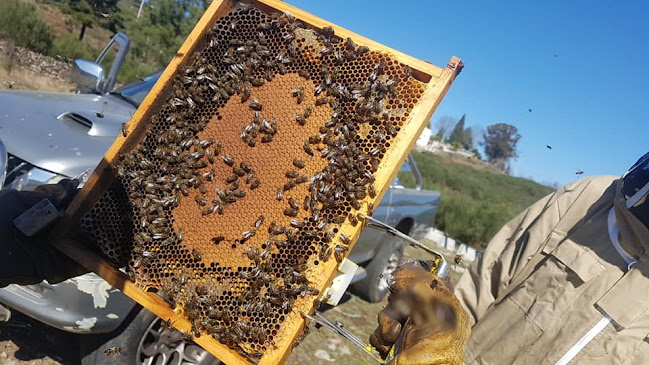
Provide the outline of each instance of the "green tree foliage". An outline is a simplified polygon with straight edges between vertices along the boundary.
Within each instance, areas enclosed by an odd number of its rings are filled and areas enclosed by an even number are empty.
[[[463,115],[460,120],[456,123],[451,133],[447,139],[446,140],[447,143],[452,144],[457,144],[461,145],[463,140],[464,135],[465,115]]]
[[[60,7],[63,11],[72,15],[75,21],[81,25],[81,28],[78,39],[83,40],[85,34],[86,28],[91,27],[100,19],[110,19],[117,10],[117,4],[119,0],[54,0],[60,3]]]
[[[498,123],[488,126],[484,136],[484,151],[488,161],[498,166],[504,170],[508,168],[510,159],[518,157],[517,148],[517,144],[521,137],[516,127],[512,125],[504,123]]]
[[[437,228],[445,231],[448,235],[461,241],[482,248],[503,225],[534,202],[555,190],[530,180],[510,176],[500,173],[478,169],[474,167],[451,162],[436,154],[413,152],[417,164],[421,172],[424,189],[441,191],[441,200],[435,223]],[[411,173],[399,172],[399,179],[405,187],[414,187],[414,178]]]
[[[17,0],[0,0],[0,34],[13,39],[17,45],[31,49],[38,52],[47,54],[52,46],[52,35],[49,26],[44,22],[36,11],[34,5]]]

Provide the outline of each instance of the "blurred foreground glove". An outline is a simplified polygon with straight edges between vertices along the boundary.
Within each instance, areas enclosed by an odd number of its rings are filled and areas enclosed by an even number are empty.
[[[467,314],[456,297],[443,281],[431,274],[427,263],[419,261],[411,261],[405,263],[393,272],[387,306],[378,314],[378,327],[370,338],[370,343],[385,356],[392,345],[396,342],[403,325],[410,316],[410,320],[399,353],[393,361],[394,364],[462,364],[467,342],[471,332]]]
[[[26,285],[38,283],[45,280],[51,283],[57,283],[88,271],[50,245],[48,239],[49,229],[45,229],[31,237],[27,237],[14,226],[13,220],[44,198],[48,198],[57,209],[66,208],[76,193],[79,181],[66,179],[56,184],[41,185],[32,191],[18,191],[11,189],[0,191],[0,288],[12,284]]]

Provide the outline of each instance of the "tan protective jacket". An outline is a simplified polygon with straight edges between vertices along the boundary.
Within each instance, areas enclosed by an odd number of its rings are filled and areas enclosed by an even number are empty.
[[[460,279],[455,291],[468,312],[474,325],[465,356],[466,364],[649,364],[649,230],[627,210],[616,177],[597,177],[577,181],[542,199],[517,216],[497,233],[483,254]],[[635,257],[641,257],[634,266]]]

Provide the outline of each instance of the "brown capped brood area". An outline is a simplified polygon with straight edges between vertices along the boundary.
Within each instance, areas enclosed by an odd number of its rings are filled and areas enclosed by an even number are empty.
[[[81,231],[93,240],[105,258],[117,267],[125,266],[131,280],[143,290],[157,290],[192,323],[192,336],[211,336],[253,362],[274,351],[287,334],[287,326],[300,320],[299,311],[311,311],[325,283],[324,267],[340,261],[348,253],[349,237],[342,231],[359,224],[356,214],[378,205],[374,175],[426,86],[410,75],[410,69],[385,54],[355,45],[351,39],[339,39],[330,28],[311,30],[287,14],[267,14],[253,6],[237,9],[220,18],[191,54],[191,62],[177,70],[165,101],[147,122],[147,135],[131,150],[123,151],[111,168],[116,178],[103,196],[81,220]]]

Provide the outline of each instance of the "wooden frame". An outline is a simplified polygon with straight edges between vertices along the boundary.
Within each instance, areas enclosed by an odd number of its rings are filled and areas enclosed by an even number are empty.
[[[110,165],[117,157],[120,151],[131,148],[145,135],[147,125],[143,123],[163,100],[170,81],[178,68],[190,60],[190,56],[212,24],[219,18],[230,11],[235,5],[232,0],[216,0],[210,6],[163,73],[158,81],[137,110],[128,124],[129,139],[118,137],[67,210],[65,216],[57,226],[52,235],[55,247],[100,276],[140,304],[165,320],[171,319],[177,329],[190,333],[190,325],[185,318],[175,313],[161,297],[151,292],[144,292],[133,285],[124,273],[107,263],[94,252],[82,244],[70,239],[69,233],[80,216],[96,203],[111,182],[108,171]],[[415,120],[419,123],[410,123],[400,131],[397,140],[386,154],[384,161],[388,161],[392,168],[380,170],[376,176],[376,185],[382,188],[378,195],[379,200],[396,174],[429,119],[463,66],[462,62],[456,57],[451,58],[447,66],[441,68],[384,46],[278,0],[242,1],[251,3],[265,11],[289,12],[310,27],[321,29],[330,26],[335,30],[335,34],[342,38],[350,37],[359,45],[366,45],[373,51],[385,52],[412,69],[414,76],[427,83],[423,96],[410,113],[410,120]],[[195,339],[197,343],[226,363],[248,363],[245,359],[210,336],[205,335]],[[260,363],[265,364],[284,362],[290,353],[294,338],[275,351],[272,357],[264,356]],[[331,274],[327,281],[328,286],[336,273],[335,260],[327,267]],[[355,242],[362,229],[354,229],[352,241]],[[295,332],[295,337],[305,324],[304,321]]]

